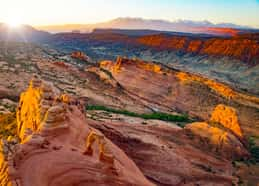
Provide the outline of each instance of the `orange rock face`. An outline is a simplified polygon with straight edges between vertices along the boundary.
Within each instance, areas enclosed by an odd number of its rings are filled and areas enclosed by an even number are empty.
[[[105,61],[101,61],[100,63],[100,67],[103,68],[104,68],[112,64],[114,62],[110,61],[106,61],[108,60]]]
[[[235,134],[240,137],[244,136],[243,135],[241,131],[241,129],[239,125],[237,113],[235,109],[231,107],[229,107],[221,104],[217,106],[213,112],[210,120],[213,122],[217,122],[221,124],[228,129],[229,129]]]
[[[1,173],[0,180],[1,185],[24,186],[56,186],[87,185],[123,185],[148,186],[154,185],[146,179],[132,160],[127,157],[125,153],[108,139],[99,131],[89,126],[85,117],[81,103],[76,100],[67,96],[61,95],[53,90],[50,85],[46,85],[45,83],[35,79],[31,83],[27,91],[22,94],[17,116],[19,125],[18,128],[18,136],[22,139],[21,144],[11,144],[11,142],[7,142],[1,147],[5,149],[4,154],[0,154]]]
[[[201,40],[193,40],[191,41],[190,42],[188,46],[187,51],[188,52],[190,52],[194,53],[198,52],[201,48],[203,43]]]
[[[160,66],[156,64],[146,63],[142,61],[138,60],[131,60],[124,58],[118,57],[114,66],[113,67],[114,72],[120,72],[121,67],[123,66],[122,63],[127,64],[134,63],[140,68],[144,70],[145,70],[157,73],[162,73],[161,67]],[[102,62],[101,65],[102,66],[104,62]],[[107,67],[107,64],[106,65]]]
[[[214,81],[215,80],[208,79],[201,76],[195,75],[189,73],[183,72],[178,72],[176,76],[178,77],[181,82],[186,83],[198,82],[206,85],[219,94],[224,97],[228,99],[233,99],[240,100],[240,101],[249,105],[253,105],[255,102],[256,107],[259,108],[258,106],[259,102],[259,98],[255,96],[252,96],[240,93],[234,90],[230,87],[222,83]]]
[[[124,68],[123,66],[128,64],[129,66],[132,63],[134,63],[140,68],[144,70],[146,70],[152,72],[158,73],[162,73],[162,69],[160,65],[148,63],[146,63],[140,60],[134,59],[130,59],[119,57],[115,60],[117,61],[114,63],[111,61],[101,61],[100,64],[100,68],[109,69],[109,68],[111,69],[113,73],[117,73],[121,72],[122,69],[120,68]]]
[[[203,122],[197,122],[190,124],[185,127],[185,130],[199,136],[201,138],[193,137],[199,144],[199,140],[205,146],[210,147],[212,151],[219,154],[224,157],[232,159],[235,158],[239,158],[250,157],[249,153],[246,149],[246,147],[242,144],[241,140],[243,139],[243,135],[241,129],[239,125],[237,111],[233,108],[222,104],[218,104],[212,113],[209,123]]]
[[[48,109],[54,103],[52,103],[55,98],[56,94],[53,87],[49,84],[42,84],[42,82],[41,81],[37,79],[33,79],[30,83],[29,87],[27,91],[21,94],[19,105],[17,111],[18,136],[23,140],[25,136],[24,137],[25,130],[29,129],[34,132],[37,131],[41,123],[44,119],[46,113]]]
[[[76,52],[72,52],[71,55],[72,58],[79,59],[83,61],[87,61],[85,62],[89,61],[89,57],[87,55],[80,51],[74,51]]]
[[[166,49],[183,50],[185,46],[185,45],[188,41],[188,39],[184,37],[180,37],[174,36],[176,37],[169,37],[162,35],[154,35],[152,36],[144,36],[137,39],[137,41],[138,43],[146,45],[151,47],[155,47],[161,49]]]
[[[187,83],[191,81],[194,81],[203,83],[207,85],[214,90],[223,96],[227,98],[233,98],[238,95],[232,90],[232,89],[225,85],[220,83],[215,82],[215,81],[204,78],[203,77],[194,75],[188,74],[184,72],[179,72],[178,74],[177,72],[177,77],[182,81]]]
[[[237,30],[233,29],[225,28],[207,28],[207,31],[213,34],[216,33],[224,33],[223,35],[227,36],[228,34],[229,38],[214,37],[190,36],[182,36],[161,34],[131,37],[121,34],[110,33],[102,34],[94,34],[90,35],[89,39],[98,41],[107,42],[117,42],[122,43],[127,45],[138,46],[146,46],[150,48],[154,48],[159,50],[174,51],[179,51],[182,53],[193,53],[199,55],[207,55],[215,57],[224,57],[224,56],[243,61],[251,65],[255,65],[259,64],[259,51],[258,36],[255,34],[239,34]],[[78,38],[74,35],[72,36],[67,35],[66,37],[71,39]],[[81,52],[77,52],[72,56],[76,57],[81,55]],[[78,36],[81,40],[80,36]]]
[[[205,28],[197,28],[198,33],[199,32],[203,32],[201,31],[212,34],[222,35],[226,36],[226,35],[230,36],[234,36],[238,34],[240,31],[236,29],[230,28],[222,28],[212,27],[209,27]]]
[[[189,38],[188,37],[157,35],[153,35],[151,36],[143,36],[136,39],[136,42],[140,44],[159,49],[173,50],[177,50],[185,52],[190,52],[198,54],[205,54],[213,56],[226,56],[238,59],[247,62],[251,64],[258,64],[259,52],[259,48],[258,41],[248,38],[243,38],[238,36],[227,39],[220,38],[204,39],[206,40]],[[228,32],[232,35],[236,35],[236,32],[232,30],[222,30],[215,28],[211,28],[211,32]]]

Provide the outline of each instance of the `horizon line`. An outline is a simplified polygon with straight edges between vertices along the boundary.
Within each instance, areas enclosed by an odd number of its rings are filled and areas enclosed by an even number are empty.
[[[216,25],[221,24],[231,24],[242,27],[248,27],[252,29],[259,29],[259,25],[253,25],[255,26],[239,24],[231,22],[214,22],[207,19],[200,20],[184,19],[178,19],[172,20],[160,18],[155,19],[151,18],[137,17],[133,17],[127,16],[125,17],[117,17],[110,19],[101,21],[93,22],[72,22],[60,23],[42,24],[30,24],[26,23],[23,25],[29,25],[35,27],[40,27],[59,26],[66,26],[85,25],[93,25],[97,24],[110,22],[115,20],[118,19],[138,19],[146,21],[162,21],[170,23],[176,23],[182,21],[190,21],[198,23],[198,22],[202,23],[203,22],[208,22],[216,26]],[[227,27],[225,28],[229,28],[231,27]]]

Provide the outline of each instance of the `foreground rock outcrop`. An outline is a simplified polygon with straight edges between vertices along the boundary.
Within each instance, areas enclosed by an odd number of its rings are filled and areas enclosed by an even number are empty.
[[[231,162],[223,157],[211,152],[208,148],[204,148],[198,143],[194,142],[195,137],[199,139],[198,135],[188,136],[184,130],[171,124],[172,126],[168,125],[148,124],[145,125],[141,124],[126,123],[119,120],[111,122],[101,122],[87,119],[89,124],[95,128],[97,128],[101,131],[118,146],[126,152],[129,157],[131,157],[147,178],[155,183],[159,186],[190,185],[199,185],[203,186],[212,185],[223,185],[230,186],[237,183],[238,181],[237,177],[232,176],[233,170]]]
[[[188,111],[191,116],[201,116],[199,122],[188,124],[183,129],[172,124],[146,122],[137,124],[128,123],[119,119],[111,122],[108,118],[105,122],[98,121],[85,117],[83,103],[76,98],[63,94],[50,83],[43,82],[37,78],[32,80],[27,90],[21,94],[20,100],[17,110],[17,135],[1,141],[0,166],[0,181],[1,185],[29,186],[34,185],[44,186],[49,185],[54,186],[63,185],[67,186],[76,185],[156,185],[160,186],[175,185],[231,185],[239,183],[232,164],[233,160],[250,157],[244,142],[244,114],[250,110],[246,110],[240,119],[240,108],[231,107],[223,101],[228,99],[228,104],[235,98],[235,91],[230,91],[234,96],[224,97],[224,93],[229,90],[220,85],[208,83],[204,86],[212,87],[210,91],[190,97],[196,88],[193,84],[200,82],[204,79],[183,76],[178,72],[173,72],[160,66],[138,61],[126,61],[121,57],[115,65],[111,61],[101,62],[101,68],[91,69],[96,74],[101,73],[100,78],[106,84],[112,84],[111,88],[120,89],[119,94],[123,93],[135,98],[136,102],[140,102],[148,108],[171,112],[173,107],[177,106],[177,111]],[[133,71],[141,76],[126,78],[124,73],[132,75]],[[197,105],[197,96],[205,96],[200,100]],[[146,83],[148,76],[154,82]],[[202,83],[199,88],[206,91]],[[213,97],[216,102],[209,102]],[[164,87],[171,86],[170,90]],[[142,89],[145,82],[145,90]]]
[[[80,102],[66,95],[62,95],[49,84],[47,84],[35,78],[30,84],[29,88],[21,96],[17,114],[18,129],[17,134],[21,142],[19,143],[13,140],[3,142],[1,146],[3,150],[0,154],[0,170],[1,174],[0,181],[1,185],[16,186],[51,186],[92,185],[129,185],[144,186],[153,185],[143,175],[132,160],[127,157],[125,153],[108,139],[99,131],[89,126],[86,119]]]

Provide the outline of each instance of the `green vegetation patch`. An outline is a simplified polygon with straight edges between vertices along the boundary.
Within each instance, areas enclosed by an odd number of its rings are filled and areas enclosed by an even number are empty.
[[[144,119],[153,119],[165,121],[176,122],[189,122],[191,121],[188,117],[187,115],[175,115],[159,112],[157,112],[149,114],[140,114],[133,112],[132,112],[125,110],[121,110],[110,108],[104,106],[94,105],[87,105],[86,108],[86,110],[100,110],[109,112],[117,114],[122,114],[128,116],[134,117],[138,117]],[[183,126],[182,124],[181,126]]]
[[[100,69],[101,71],[105,73],[112,79],[113,79],[112,73],[109,71],[105,69],[101,68]]]
[[[252,158],[251,157],[251,161],[255,163],[259,163],[259,146],[257,146],[255,142],[255,138],[254,137],[250,137],[249,140],[249,150],[251,154]]]

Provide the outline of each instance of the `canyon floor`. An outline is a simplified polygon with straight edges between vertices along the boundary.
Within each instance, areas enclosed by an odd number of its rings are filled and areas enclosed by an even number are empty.
[[[1,139],[0,168],[0,185],[10,185],[23,186],[37,185],[41,186],[74,185],[155,185],[163,186],[182,185],[257,185],[259,180],[259,99],[257,95],[256,80],[248,86],[252,91],[248,93],[244,89],[221,82],[201,74],[182,71],[171,66],[138,59],[129,59],[120,57],[113,61],[108,60],[96,63],[81,57],[71,57],[70,53],[62,52],[46,46],[40,46],[35,44],[11,42],[0,44],[0,135]],[[93,130],[98,143],[93,143],[93,156],[86,155],[88,140],[93,134]],[[107,145],[108,149],[101,158],[94,154],[102,143]],[[50,93],[51,97],[44,97],[45,93]]]

